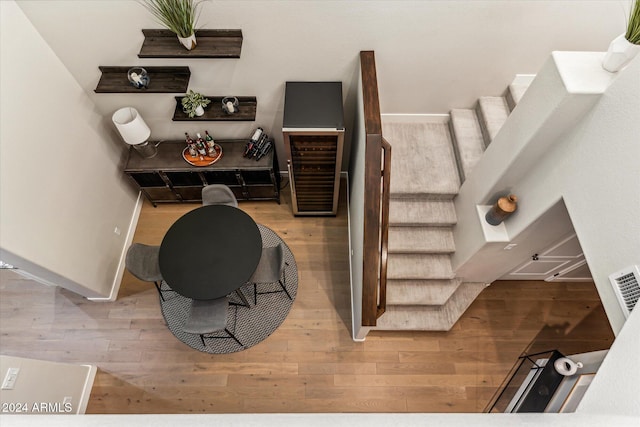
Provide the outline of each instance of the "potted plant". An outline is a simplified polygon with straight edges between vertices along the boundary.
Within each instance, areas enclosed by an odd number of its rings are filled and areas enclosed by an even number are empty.
[[[623,33],[612,41],[604,58],[603,63],[603,68],[611,72],[617,72],[630,62],[640,51],[640,0],[633,0],[633,4],[630,11],[626,33]]]
[[[182,98],[181,102],[183,107],[183,111],[191,118],[195,116],[202,116],[204,113],[204,108],[212,101],[204,97],[202,94],[189,90],[187,94]]]
[[[186,49],[190,50],[196,47],[195,27],[197,22],[198,16],[197,10],[202,0],[141,0],[143,5],[148,9],[160,24],[176,34],[179,40]]]

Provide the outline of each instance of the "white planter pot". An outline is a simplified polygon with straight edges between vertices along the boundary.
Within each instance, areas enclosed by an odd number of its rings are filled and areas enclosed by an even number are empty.
[[[196,47],[197,44],[196,39],[195,33],[190,36],[185,38],[178,36],[178,38],[180,42],[187,50],[191,50]]]
[[[202,106],[198,106],[195,111],[195,115],[198,116],[202,116],[204,113],[204,108]]]
[[[640,45],[636,45],[631,43],[626,39],[624,34],[622,34],[615,38],[610,44],[607,52],[603,60],[603,68],[608,71],[613,72],[617,72],[630,62],[640,51]]]

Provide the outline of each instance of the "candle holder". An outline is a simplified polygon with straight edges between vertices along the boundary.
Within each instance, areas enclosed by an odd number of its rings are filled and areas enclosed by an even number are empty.
[[[135,88],[140,89],[145,89],[149,86],[150,79],[147,72],[144,68],[140,67],[133,67],[128,70],[127,75],[129,81]]]
[[[239,102],[237,97],[224,97],[222,100],[222,109],[226,114],[231,115],[237,113],[239,110]]]

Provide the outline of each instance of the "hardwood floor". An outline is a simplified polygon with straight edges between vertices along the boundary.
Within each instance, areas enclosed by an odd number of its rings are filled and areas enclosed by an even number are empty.
[[[65,362],[95,364],[99,369],[86,413],[170,413],[357,412],[481,412],[522,351],[536,351],[557,348],[567,354],[610,348],[613,337],[593,283],[496,282],[484,291],[450,332],[374,332],[363,343],[351,340],[347,215],[344,192],[337,217],[293,217],[287,193],[281,206],[273,202],[241,202],[240,207],[261,223],[275,230],[291,248],[299,268],[299,292],[291,312],[281,327],[267,340],[243,352],[216,356],[196,351],[177,340],[165,326],[155,288],[125,273],[117,301],[108,303],[91,302],[68,291],[36,284],[6,270],[0,272],[0,346],[2,354]],[[157,208],[144,204],[134,241],[158,245],[167,229],[177,218],[198,205],[162,205]]]

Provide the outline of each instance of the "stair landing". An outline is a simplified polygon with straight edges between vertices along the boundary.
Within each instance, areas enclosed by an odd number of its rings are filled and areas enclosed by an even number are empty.
[[[423,197],[438,199],[451,199],[457,194],[460,184],[452,143],[447,123],[427,122],[395,122],[391,119],[383,118],[383,134],[385,138],[392,146],[391,176],[390,189],[391,198],[400,198]]]

